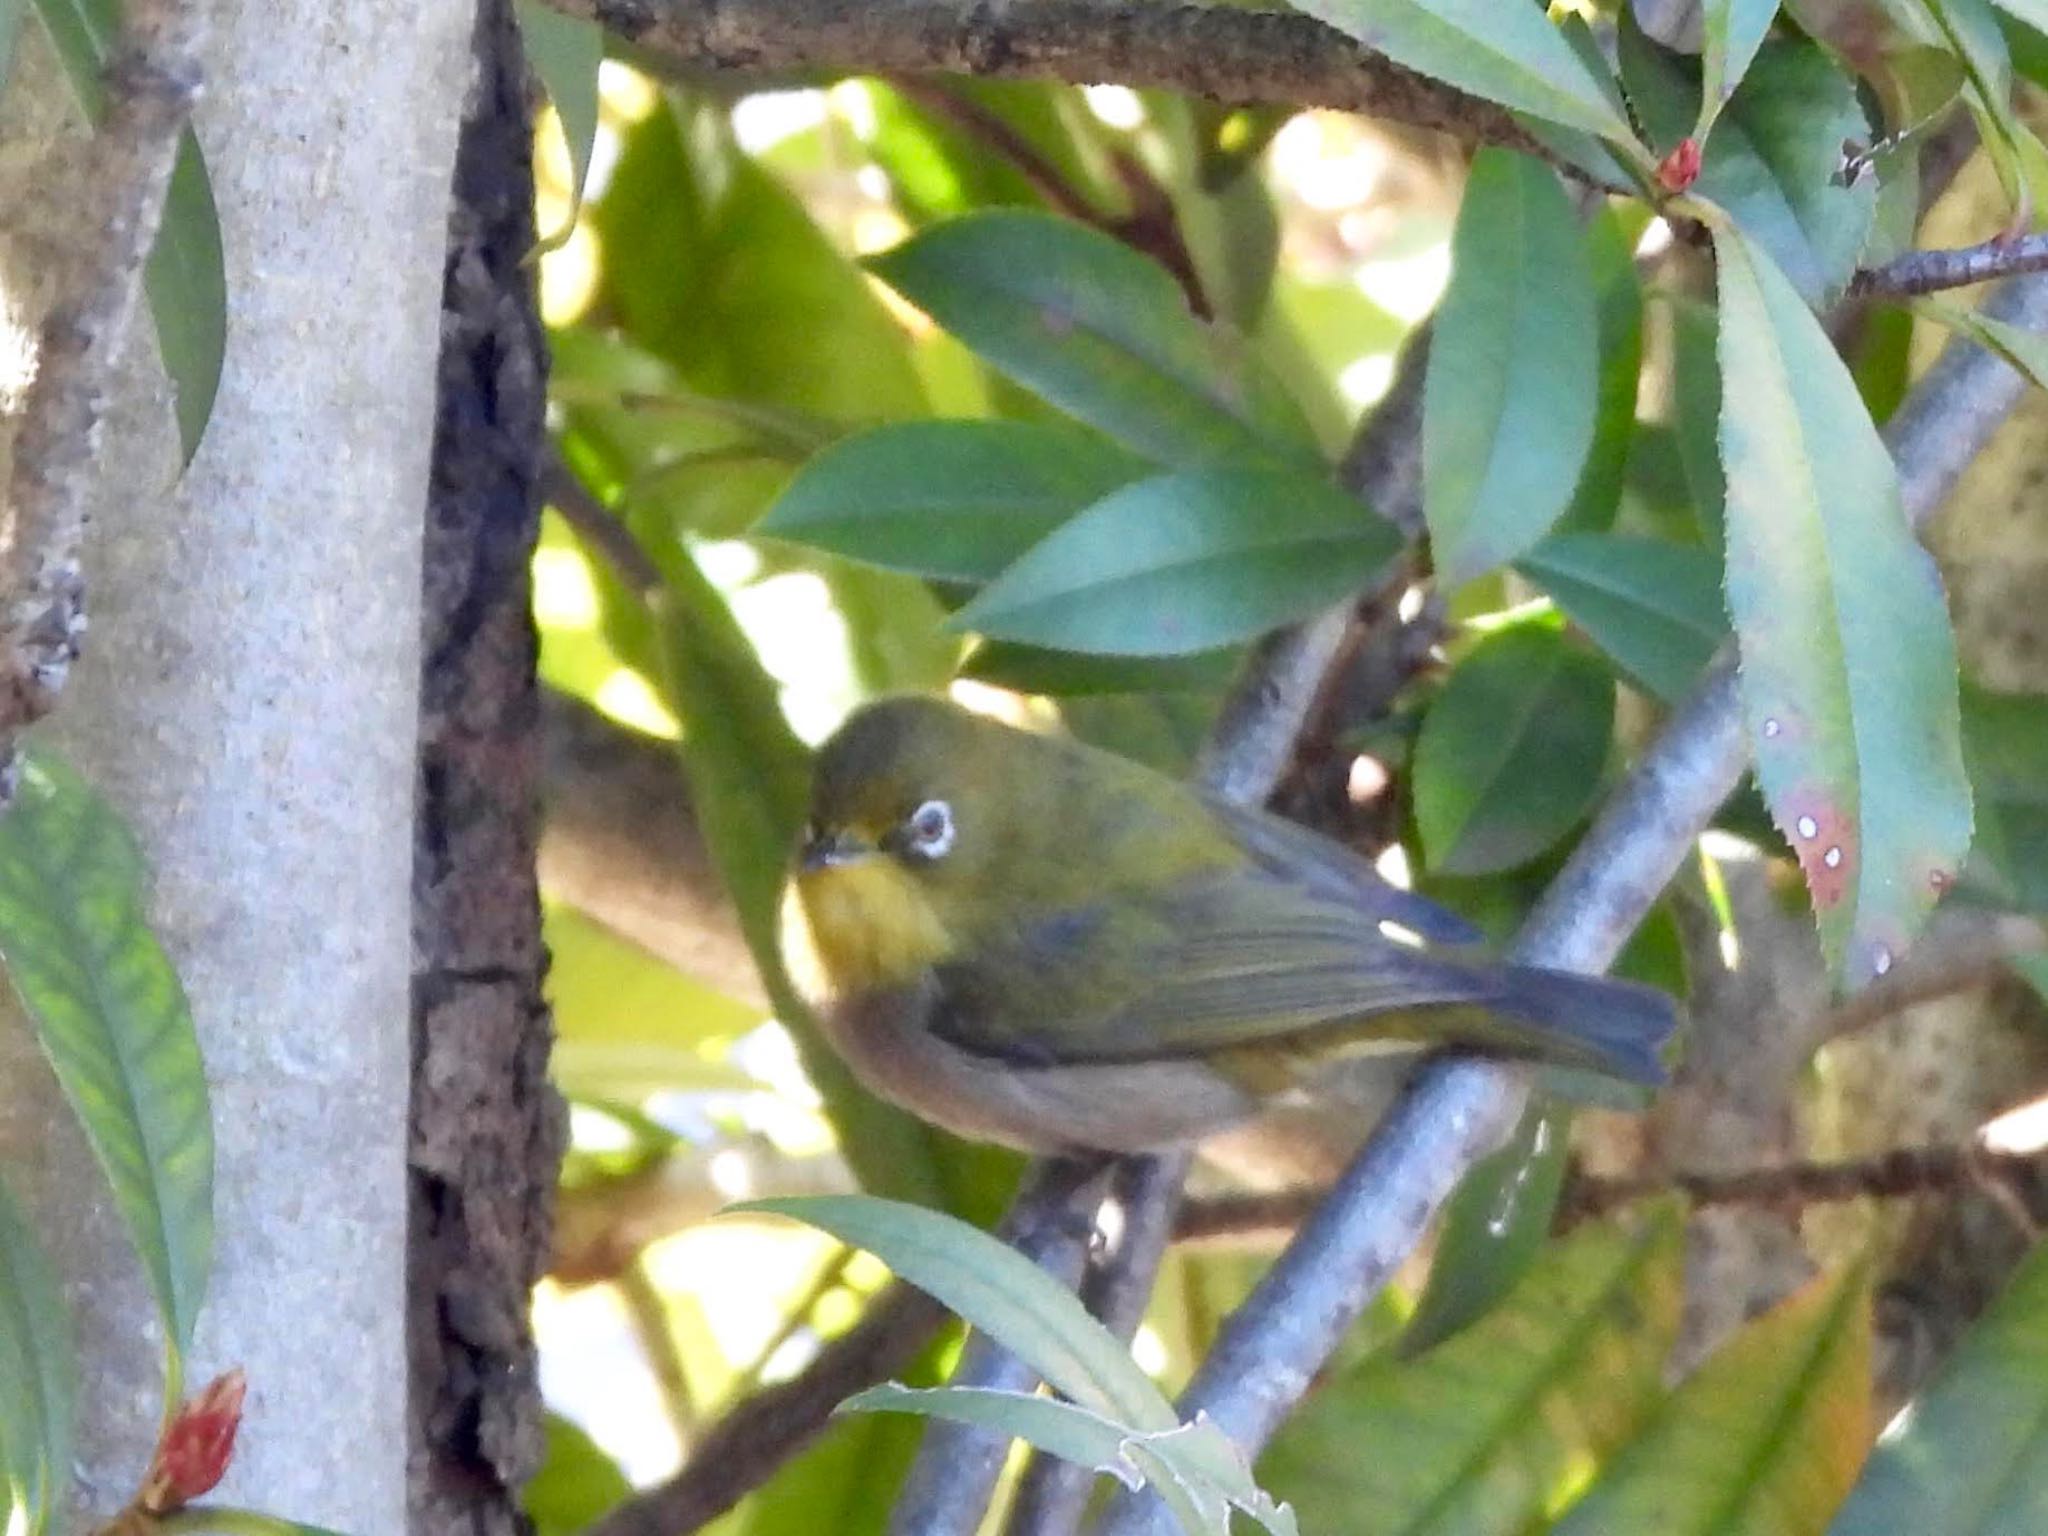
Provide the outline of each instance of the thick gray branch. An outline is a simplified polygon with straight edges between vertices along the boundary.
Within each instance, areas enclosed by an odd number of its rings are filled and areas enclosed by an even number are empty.
[[[1295,13],[1164,3],[1105,4],[1095,0],[1037,0],[1015,5],[964,4],[951,0],[596,0],[547,0],[558,10],[599,21],[657,61],[684,70],[906,74],[946,73],[1164,88],[1233,103],[1271,103],[1333,108],[1446,133],[1470,143],[1498,143],[1530,148],[1533,144],[1503,109],[1411,72],[1315,20]]]

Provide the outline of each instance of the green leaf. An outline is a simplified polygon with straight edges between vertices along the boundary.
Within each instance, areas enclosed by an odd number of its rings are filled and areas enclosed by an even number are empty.
[[[1615,520],[1636,429],[1636,411],[1642,363],[1643,296],[1635,269],[1630,229],[1611,207],[1602,207],[1586,224],[1580,239],[1597,306],[1598,360],[1594,428],[1590,446],[1561,527],[1584,530],[1606,530]]]
[[[1424,719],[1413,762],[1414,812],[1426,861],[1433,871],[1469,876],[1505,870],[1535,858],[1577,824],[1597,793],[1612,738],[1615,689],[1611,672],[1547,623],[1521,623],[1504,628],[1484,638],[1456,668]]]
[[[1720,562],[1702,546],[1628,535],[1570,533],[1554,535],[1517,562],[1517,569],[1548,593],[1570,619],[1631,677],[1668,703],[1683,697],[1728,632],[1721,596]]]
[[[0,957],[104,1170],[165,1321],[176,1398],[176,1362],[189,1347],[212,1258],[214,1141],[203,1065],[183,989],[145,914],[143,862],[118,815],[69,767],[38,753],[26,759],[13,808],[0,818]]]
[[[1856,1485],[1828,1530],[1831,1536],[2025,1536],[2048,1528],[2048,1244],[2042,1244],[2022,1263],[1992,1307],[1977,1321],[1936,1377],[1902,1412],[1881,1437]]]
[[[2001,693],[1966,684],[1961,696],[1964,755],[1977,807],[1976,835],[1964,883],[1999,903],[2034,912],[2048,912],[2048,699],[2038,694]]]
[[[1185,655],[1231,644],[1315,611],[1358,590],[1398,554],[1403,543],[1399,532],[1353,497],[1316,475],[1246,466],[1168,474],[1136,482],[1099,501],[1040,542],[956,615],[954,623],[990,636],[1081,652],[1130,655]]]
[[[571,165],[572,201],[562,228],[542,238],[541,250],[555,249],[567,240],[576,222],[599,125],[600,109],[598,77],[605,50],[604,30],[592,22],[563,14],[534,0],[518,0],[517,17],[526,54],[555,109]]]
[[[1220,692],[1236,673],[1241,659],[1238,649],[1224,649],[1171,658],[1139,658],[1086,655],[1001,641],[985,641],[970,654],[960,671],[963,677],[1021,693],[1073,697],[1131,694],[1191,693],[1208,695]]]
[[[1412,1357],[1437,1346],[1478,1320],[1514,1289],[1536,1259],[1550,1231],[1566,1169],[1571,1110],[1539,1099],[1527,1108],[1509,1144],[1470,1168],[1444,1211],[1427,1283],[1399,1343],[1403,1355]]]
[[[1681,1221],[1667,1204],[1636,1225],[1592,1224],[1547,1247],[1506,1301],[1450,1341],[1414,1359],[1377,1358],[1319,1391],[1279,1434],[1259,1466],[1264,1484],[1296,1504],[1310,1532],[1370,1532],[1374,1536],[1516,1536],[1543,1528],[1561,1487],[1622,1444],[1651,1413],[1661,1393],[1660,1370],[1677,1330],[1681,1289]]]
[[[1067,1401],[1031,1393],[974,1387],[912,1388],[885,1382],[857,1393],[840,1404],[837,1412],[885,1412],[904,1413],[992,1430],[1062,1459],[1113,1476],[1129,1488],[1143,1487],[1143,1478],[1125,1459],[1124,1448],[1134,1431],[1115,1420]]]
[[[881,427],[843,440],[810,462],[756,526],[753,533],[788,539],[872,564],[940,579],[974,583],[987,581],[1081,509],[1145,472],[1145,466],[1095,433],[1062,424],[989,421],[917,421]]]
[[[1503,150],[1483,149],[1474,159],[1453,241],[1451,282],[1434,324],[1427,366],[1423,434],[1424,508],[1439,573],[1447,586],[1461,584],[1517,557],[1543,536],[1569,507],[1593,441],[1599,366],[1596,297],[1577,221],[1552,169],[1530,158]]]
[[[1304,0],[1298,7],[1404,66],[1511,109],[1625,144],[1633,143],[1633,135],[1606,82],[1567,43],[1538,6],[1511,0]]]
[[[522,1503],[537,1536],[573,1536],[585,1530],[632,1493],[631,1485],[617,1465],[583,1429],[561,1415],[550,1413],[545,1417],[546,1455],[540,1468],[523,1489]]]
[[[1778,8],[1778,0],[1706,0],[1702,8],[1702,105],[1693,137],[1704,144],[1719,113],[1742,80],[1770,28]]]
[[[1646,1432],[1619,1455],[1551,1533],[1557,1536],[1818,1536],[1854,1478],[1869,1442],[1870,1344],[1868,1285],[1859,1270],[1816,1281],[1742,1330],[1678,1390]]]
[[[1869,175],[1842,180],[1843,144],[1867,145],[1873,137],[1853,80],[1817,45],[1788,41],[1764,46],[1720,120],[1691,193],[1728,211],[1747,235],[1769,253],[1809,306],[1817,307],[1837,296],[1859,263],[1875,219],[1878,179]],[[1666,150],[1691,131],[1698,113],[1699,92],[1686,66],[1651,42],[1626,17],[1620,33],[1623,74],[1654,143]]]
[[[1724,542],[1726,481],[1720,460],[1720,379],[1717,355],[1718,316],[1709,305],[1673,299],[1671,308],[1674,344],[1672,403],[1674,434],[1695,519],[1705,546],[1717,554]]]
[[[70,1321],[58,1279],[27,1220],[4,1185],[0,1183],[0,1527],[17,1531],[9,1512],[14,1511],[26,1536],[39,1536],[63,1502],[71,1477],[71,1451],[77,1390],[76,1363]]]
[[[1942,299],[1922,298],[1912,303],[1912,312],[1939,323],[1986,348],[2039,387],[2048,388],[2048,337]]]
[[[628,343],[663,360],[693,394],[831,424],[922,417],[928,410],[907,335],[870,284],[783,183],[735,146],[724,106],[714,101],[672,96],[626,133],[617,166],[588,214],[604,255],[601,303]]]
[[[1243,345],[1228,333],[1202,325],[1187,309],[1180,289],[1165,271],[1107,234],[1044,214],[1001,209],[970,215],[933,228],[868,261],[869,268],[996,368],[1068,413],[1149,457],[1180,466],[1229,460],[1314,462],[1315,437],[1299,406],[1266,376]]]
[[[226,281],[219,223],[209,177],[197,139],[188,128],[181,138],[157,238],[145,274],[145,285],[157,331],[161,356],[173,388],[184,461],[188,464],[196,452],[213,407],[224,358],[226,334]],[[91,120],[100,122],[107,105],[101,70],[121,31],[121,0],[35,0],[36,8],[78,100]]]
[[[1890,967],[1961,863],[1971,836],[1971,795],[1962,760],[1955,648],[1938,571],[1908,526],[1891,460],[1831,342],[1766,254],[1736,230],[1715,234],[1721,299],[1722,454],[1728,482],[1728,600],[1741,655],[1743,699],[1761,786],[1775,821],[1800,859],[1830,963],[1855,986]]]
[[[732,1209],[786,1215],[876,1255],[902,1279],[922,1289],[1032,1367],[1053,1387],[1076,1403],[1143,1433],[1176,1428],[1172,1407],[1122,1344],[1094,1320],[1073,1293],[1001,1240],[953,1218],[912,1205],[864,1196],[817,1196],[751,1200]]]

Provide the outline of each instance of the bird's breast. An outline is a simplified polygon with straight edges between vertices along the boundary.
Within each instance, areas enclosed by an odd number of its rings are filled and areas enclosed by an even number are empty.
[[[801,872],[784,900],[783,923],[784,957],[801,989],[814,1002],[821,998],[908,986],[948,955],[952,940],[923,889],[892,861],[878,858]]]

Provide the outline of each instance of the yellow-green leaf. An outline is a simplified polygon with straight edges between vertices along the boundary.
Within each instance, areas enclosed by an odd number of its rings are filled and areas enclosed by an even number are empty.
[[[1259,1465],[1265,1485],[1296,1504],[1308,1531],[1393,1536],[1518,1536],[1534,1528],[1576,1481],[1634,1432],[1659,1400],[1661,1366],[1676,1333],[1680,1302],[1681,1224],[1675,1207],[1655,1207],[1641,1223],[1590,1225],[1545,1250],[1504,1302],[1450,1340],[1411,1360],[1378,1358],[1321,1390],[1279,1435]]]
[[[214,1142],[203,1065],[182,985],[145,916],[143,862],[120,818],[73,770],[44,754],[27,757],[14,805],[0,820],[0,957],[108,1179],[165,1321],[173,1365],[189,1345],[212,1263]]]
[[[1620,1453],[1553,1531],[1553,1536],[1820,1536],[1855,1476],[1869,1443],[1870,1382],[1869,1284],[1860,1269],[1816,1281],[1744,1329],[1679,1389],[1644,1434]]]
[[[71,1327],[57,1278],[34,1233],[4,1184],[0,1184],[0,1528],[14,1534],[17,1519],[27,1536],[40,1536],[63,1499],[71,1478],[71,1453],[77,1383]]]

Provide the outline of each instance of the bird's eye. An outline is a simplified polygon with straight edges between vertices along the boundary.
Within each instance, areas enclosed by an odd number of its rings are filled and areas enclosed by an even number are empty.
[[[907,852],[921,859],[934,860],[944,856],[953,847],[956,831],[950,807],[944,800],[924,801],[903,823],[904,846]]]

